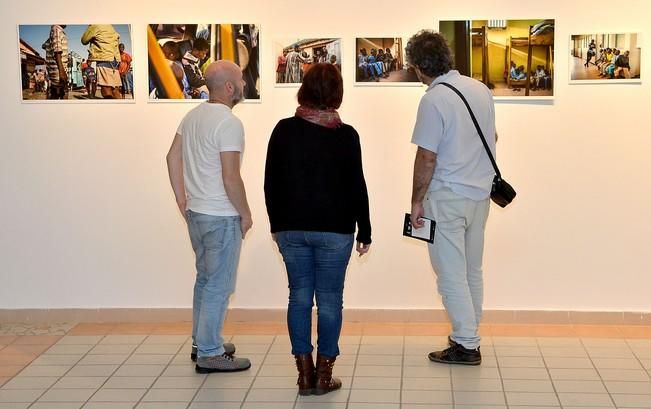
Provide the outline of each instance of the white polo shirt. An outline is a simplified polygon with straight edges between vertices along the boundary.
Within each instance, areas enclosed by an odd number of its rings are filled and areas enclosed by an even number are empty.
[[[467,99],[476,117],[493,155],[495,156],[495,112],[492,92],[482,83],[469,77],[460,75],[458,71],[452,70],[446,74],[437,77],[429,87],[420,102],[411,142],[438,155],[432,181],[427,191],[439,190],[444,187],[450,188],[455,193],[473,200],[482,200],[489,197],[495,173],[468,111],[460,97],[450,89],[437,83],[446,82],[457,88]]]
[[[187,200],[187,208],[198,213],[217,216],[237,216],[238,212],[227,197],[223,182],[220,152],[244,152],[244,130],[241,121],[234,115],[228,106],[217,103],[203,102],[186,114],[178,128],[177,133],[182,136],[184,182]]]

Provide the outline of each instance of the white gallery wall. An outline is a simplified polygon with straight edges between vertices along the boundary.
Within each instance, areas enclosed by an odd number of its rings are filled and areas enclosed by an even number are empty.
[[[243,174],[255,223],[243,246],[236,293],[230,306],[242,308],[280,308],[286,305],[287,287],[284,265],[270,236],[263,195],[263,169],[268,138],[277,120],[294,114],[297,88],[274,88],[273,38],[341,36],[345,86],[341,117],[360,131],[370,198],[374,241],[368,256],[351,258],[344,301],[347,308],[421,309],[441,307],[424,244],[401,237],[402,218],[410,205],[412,163],[415,151],[410,140],[416,109],[425,87],[354,87],[355,37],[409,36],[421,28],[436,28],[438,19],[525,18],[556,18],[555,99],[550,102],[497,102],[498,160],[505,176],[518,189],[518,197],[508,209],[492,207],[486,234],[485,271],[487,309],[619,311],[651,312],[651,268],[649,260],[651,229],[651,40],[651,1],[633,0],[614,7],[610,0],[522,2],[432,0],[357,2],[343,0],[298,2],[283,0],[104,1],[90,6],[77,1],[63,0],[50,4],[1,0],[0,37],[4,57],[0,70],[0,309],[45,308],[190,307],[194,274],[193,253],[167,178],[165,156],[181,117],[195,104],[148,102],[147,79],[146,24],[167,22],[254,23],[261,25],[261,103],[246,103],[234,108],[247,129]],[[20,95],[17,24],[49,24],[54,23],[132,23],[136,102],[131,104],[21,104]],[[569,35],[594,32],[642,32],[642,85],[568,85]]]

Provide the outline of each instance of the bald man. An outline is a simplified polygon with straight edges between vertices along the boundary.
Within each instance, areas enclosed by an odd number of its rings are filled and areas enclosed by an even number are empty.
[[[232,108],[243,99],[245,82],[239,67],[228,61],[218,61],[208,66],[205,75],[210,98],[187,113],[179,126],[167,157],[169,176],[178,207],[187,223],[191,242],[196,256],[196,276],[193,301],[193,347],[191,358],[197,362],[195,368],[197,373],[228,372],[241,371],[250,368],[250,361],[245,358],[236,358],[234,345],[225,343],[221,333],[230,295],[234,292],[236,272],[242,240],[253,224],[244,186],[240,173],[240,163],[244,148],[244,132],[242,123],[232,112]]]

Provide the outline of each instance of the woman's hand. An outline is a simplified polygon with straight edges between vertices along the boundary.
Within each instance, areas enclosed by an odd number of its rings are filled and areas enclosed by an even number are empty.
[[[365,244],[358,241],[356,245],[356,251],[358,252],[360,257],[368,252],[371,244]]]

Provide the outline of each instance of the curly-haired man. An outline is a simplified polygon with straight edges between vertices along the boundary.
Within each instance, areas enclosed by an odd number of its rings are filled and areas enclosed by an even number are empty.
[[[482,314],[483,291],[482,262],[485,229],[494,170],[464,102],[454,90],[440,84],[449,84],[464,95],[472,109],[494,156],[496,138],[494,104],[491,92],[485,85],[452,69],[451,52],[443,36],[431,31],[421,31],[411,38],[406,49],[406,57],[418,77],[428,88],[419,105],[412,141],[418,147],[414,163],[411,222],[417,228],[424,226],[422,216],[436,221],[434,242],[428,246],[431,262],[437,277],[438,290],[452,324],[452,333],[448,339],[450,348],[428,354],[431,361],[452,364],[477,365],[481,364],[480,341],[478,329]]]

